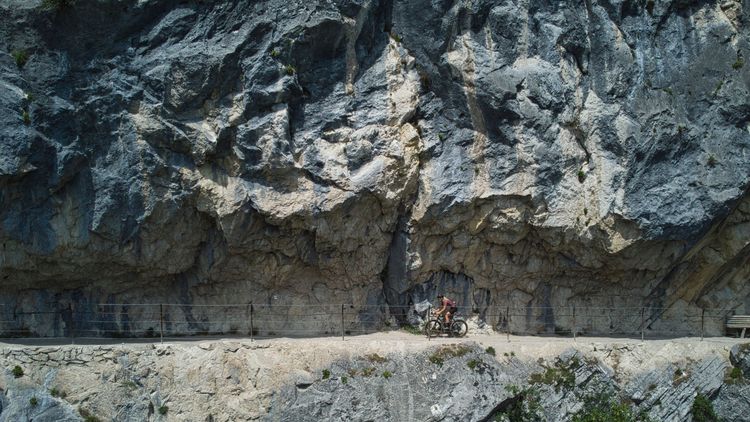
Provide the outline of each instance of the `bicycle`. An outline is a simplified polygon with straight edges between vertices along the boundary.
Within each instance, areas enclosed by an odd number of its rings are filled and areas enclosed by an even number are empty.
[[[429,337],[436,337],[446,332],[449,336],[456,337],[464,337],[468,331],[468,325],[464,319],[464,318],[458,315],[454,315],[448,323],[446,324],[442,318],[432,318],[426,323],[424,328],[425,334]]]

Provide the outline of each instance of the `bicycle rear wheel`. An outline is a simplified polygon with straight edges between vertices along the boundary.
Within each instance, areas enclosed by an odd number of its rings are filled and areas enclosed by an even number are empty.
[[[461,320],[454,320],[451,325],[451,335],[458,337],[463,337],[467,334],[468,330],[468,325],[465,321]]]

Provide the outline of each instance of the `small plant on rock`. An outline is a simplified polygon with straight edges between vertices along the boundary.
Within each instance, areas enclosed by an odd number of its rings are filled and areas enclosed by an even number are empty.
[[[368,367],[370,368],[363,369],[362,372],[362,376],[367,377],[369,377],[374,373],[375,369],[374,367]]]
[[[162,414],[162,416],[167,414],[169,409],[168,407],[169,406],[163,405],[158,408],[158,411],[161,416]]]
[[[374,363],[383,363],[387,361],[387,359],[383,357],[376,353],[366,355],[367,360]]]
[[[544,372],[531,374],[529,382],[532,384],[546,384],[554,387],[558,393],[561,389],[570,390],[575,386],[575,375],[574,370],[580,366],[580,362],[572,360],[566,364],[558,360],[555,362],[554,366],[545,368]]]
[[[582,169],[578,171],[577,175],[579,182],[579,183],[583,183],[585,180],[585,173]]]
[[[709,155],[708,160],[707,158],[707,163],[710,167],[714,167],[718,162],[714,155]]]
[[[23,110],[22,113],[22,118],[24,125],[28,126],[31,124],[31,120],[29,112],[25,110]]]
[[[24,375],[24,371],[23,370],[20,366],[16,365],[12,370],[11,372],[12,374],[15,378],[19,378],[23,376]]]
[[[278,58],[281,54],[279,50],[275,48],[270,52],[271,57],[274,58]]]
[[[494,356],[496,355],[496,351],[495,351],[494,347],[490,346],[485,349],[486,353],[491,355]]]
[[[467,362],[467,366],[472,370],[475,370],[479,364],[481,362],[475,359],[472,359]]]
[[[512,422],[534,422],[542,420],[543,409],[540,403],[540,395],[538,389],[531,387],[521,389],[513,384],[505,387],[512,397],[505,401],[503,406],[496,410],[493,421]]]
[[[293,65],[289,64],[285,66],[284,65],[284,70],[287,75],[292,76],[296,73],[296,69]]]
[[[52,397],[64,399],[67,397],[67,393],[64,391],[60,390],[57,388],[53,388],[50,390],[50,394]]]
[[[90,411],[84,408],[79,408],[79,413],[85,422],[101,422],[101,420],[90,412]]]
[[[331,374],[330,370],[326,369],[323,369],[322,372],[322,379],[324,380],[329,379]]]
[[[588,398],[584,399],[584,405],[581,411],[574,415],[572,419],[573,422],[626,422],[651,421],[646,414],[634,414],[627,404],[618,402],[611,396],[602,395],[603,398],[598,398],[594,399]]]
[[[727,384],[737,384],[744,383],[744,378],[742,370],[738,367],[733,367],[730,369],[729,367],[726,371],[724,381]]]
[[[29,53],[25,50],[14,50],[11,54],[14,59],[16,64],[19,69],[24,67],[27,62],[29,58]]]
[[[419,327],[411,325],[403,325],[405,326],[400,327],[405,331],[411,334],[417,335],[421,335],[420,336],[424,334],[422,330]]]
[[[31,407],[36,407],[38,404],[38,399],[34,396],[30,398],[29,403]]]
[[[393,374],[389,371],[384,371],[382,374],[383,378],[385,378],[387,379],[391,377],[392,375]]]
[[[693,417],[693,422],[717,422],[720,420],[716,414],[712,404],[710,400],[704,395],[699,393],[696,397],[693,403],[691,410]]]
[[[744,65],[744,61],[743,59],[738,57],[736,61],[732,64],[732,68],[736,70],[737,70],[741,69]]]
[[[342,384],[347,384],[348,382],[348,378],[346,376],[342,376],[341,379]]]

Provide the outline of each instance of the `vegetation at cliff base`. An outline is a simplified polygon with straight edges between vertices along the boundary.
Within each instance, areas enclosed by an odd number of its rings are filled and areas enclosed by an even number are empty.
[[[12,370],[11,372],[12,374],[15,378],[19,378],[23,376],[24,374],[24,373],[23,369],[19,366],[15,366]]]
[[[718,422],[719,419],[715,412],[712,404],[710,400],[704,395],[699,393],[694,400],[691,410],[694,422]]]
[[[15,50],[11,52],[12,57],[13,57],[18,68],[23,68],[27,62],[29,58],[29,53],[25,50]]]

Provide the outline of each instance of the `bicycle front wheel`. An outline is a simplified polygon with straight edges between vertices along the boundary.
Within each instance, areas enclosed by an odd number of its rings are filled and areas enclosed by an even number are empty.
[[[428,337],[435,337],[440,334],[442,330],[442,326],[440,322],[436,319],[432,319],[427,322],[424,329],[425,333]]]

